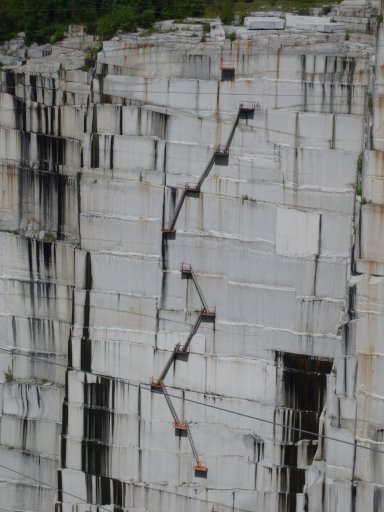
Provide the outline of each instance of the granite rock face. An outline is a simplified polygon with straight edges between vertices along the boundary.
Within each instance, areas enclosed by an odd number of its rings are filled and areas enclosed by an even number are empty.
[[[97,48],[91,36],[73,33],[61,46],[34,48],[31,58],[17,41],[5,48],[9,65],[0,71],[0,324],[0,409],[0,510],[79,512],[104,510],[133,512],[326,511],[378,511],[384,504],[383,391],[380,342],[383,322],[382,161],[383,34],[360,33],[345,41],[342,22],[335,33],[313,30],[319,19],[277,31],[240,29],[241,41],[201,41],[202,24],[166,24],[152,35],[121,35]]]

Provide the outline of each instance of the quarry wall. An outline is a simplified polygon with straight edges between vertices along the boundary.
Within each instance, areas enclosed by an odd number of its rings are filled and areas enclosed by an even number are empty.
[[[120,36],[105,43],[97,55],[85,48],[93,39],[71,40],[20,65],[0,70],[0,239],[0,390],[0,510],[75,512],[116,511],[155,512],[304,511],[379,510],[384,506],[381,361],[382,293],[382,82],[382,28],[373,36],[345,42],[344,35],[290,29],[281,33],[261,31],[248,40],[200,43],[199,27],[181,26],[176,30],[148,37]],[[175,429],[169,399],[182,426]]]

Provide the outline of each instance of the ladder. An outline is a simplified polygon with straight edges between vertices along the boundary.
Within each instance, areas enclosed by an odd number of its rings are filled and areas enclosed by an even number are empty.
[[[201,314],[201,316],[206,317],[210,317],[215,318],[215,310],[210,310],[206,302],[203,294],[196,277],[194,273],[190,264],[182,263],[180,267],[180,271],[183,275],[187,277],[191,277],[199,296],[201,302],[203,307]]]
[[[192,329],[182,347],[180,351],[181,353],[185,353],[189,350],[188,349],[193,337],[196,333],[199,327],[202,320],[202,316],[200,313]]]
[[[174,348],[167,362],[158,379],[158,382],[162,382],[166,376],[174,360],[176,355],[180,348],[180,343],[177,343]]]
[[[247,103],[241,103],[239,107],[237,115],[233,126],[225,146],[219,146],[221,153],[219,154],[227,155],[233,139],[235,131],[238,125],[240,119],[242,115],[247,115],[253,113],[255,109],[255,102],[249,102]]]
[[[189,346],[200,325],[203,318],[203,313],[200,313],[187,338],[182,347],[180,343],[176,344],[171,354],[158,379],[152,378],[151,383],[151,388],[158,388],[161,386],[161,382],[164,380],[169,370],[178,354],[187,354],[188,352]]]
[[[225,145],[220,145],[216,148],[215,153],[218,156],[228,156],[230,147],[237,127],[239,122],[240,118],[245,115],[252,114],[255,109],[255,102],[245,102],[240,104],[236,118],[226,143]]]
[[[181,274],[192,280],[197,291],[203,307],[198,316],[187,338],[182,347],[180,343],[176,344],[161,373],[158,379],[152,378],[150,382],[151,390],[161,390],[166,400],[169,409],[172,415],[174,429],[179,432],[186,432],[189,440],[195,462],[193,466],[196,476],[203,476],[207,474],[208,470],[207,466],[200,460],[198,454],[188,423],[180,421],[164,382],[165,378],[175,359],[178,354],[188,354],[189,346],[201,323],[204,318],[215,319],[216,311],[209,309],[199,284],[190,264],[181,263],[180,270]]]
[[[227,157],[229,154],[229,149],[233,139],[236,128],[242,115],[247,115],[254,112],[255,108],[255,104],[252,101],[247,103],[240,103],[236,117],[229,136],[225,145],[223,146],[220,145],[216,147],[197,184],[193,185],[186,184],[183,189],[170,221],[169,225],[163,228],[163,233],[175,233],[175,226],[186,196],[189,193],[199,193],[204,182],[208,176],[217,158],[222,157]]]
[[[231,144],[234,136],[234,134],[239,122],[241,113],[241,106],[240,106],[233,126],[228,138],[227,141],[226,145],[224,147],[226,153],[228,153]]]
[[[168,406],[173,417],[174,421],[173,425],[176,430],[182,431],[186,431],[188,430],[187,423],[183,422],[180,421],[177,414],[170,397],[167,389],[163,381],[159,381],[165,398]]]
[[[205,179],[208,175],[215,162],[216,154],[215,152],[211,157],[200,178],[198,183],[196,185],[186,184],[183,189],[181,195],[173,213],[170,224],[163,232],[174,232],[174,227],[184,202],[185,198],[188,193],[199,193],[202,185]]]
[[[173,423],[175,430],[187,433],[188,438],[192,451],[194,459],[195,459],[194,470],[198,472],[207,472],[208,468],[200,461],[196,447],[190,430],[187,422],[182,422],[180,421],[172,402],[167,389],[163,381],[160,381],[161,388],[169,408],[175,422]]]
[[[184,202],[185,197],[188,189],[185,187],[182,191],[181,195],[175,209],[170,223],[168,227],[162,232],[174,232],[174,227]]]
[[[200,192],[202,186],[204,181],[209,174],[209,173],[213,166],[215,162],[216,156],[216,150],[211,157],[202,174],[195,188],[195,192]]]
[[[191,276],[196,289],[198,293],[200,299],[202,303],[204,311],[207,312],[208,312],[208,306],[205,300],[200,287],[196,278],[195,274],[191,271]]]
[[[200,460],[198,454],[189,426],[187,422],[181,422],[173,405],[171,398],[165,385],[164,380],[175,359],[178,354],[188,354],[189,346],[201,323],[205,319],[215,320],[216,314],[215,308],[210,310],[194,273],[190,264],[182,263],[180,269],[182,275],[192,279],[202,304],[202,308],[187,338],[182,346],[179,342],[175,346],[158,379],[151,378],[151,390],[161,390],[166,400],[169,409],[174,420],[173,425],[176,431],[182,432],[186,432],[189,440],[195,462],[193,466],[197,476],[202,476],[206,474],[208,470],[207,466]],[[172,216],[170,224],[167,227],[163,226],[163,233],[175,233],[175,226],[186,196],[190,193],[200,193],[201,188],[217,159],[228,156],[230,147],[241,116],[245,114],[253,113],[255,109],[255,103],[240,103],[236,117],[225,146],[217,146],[214,150],[197,184],[185,184]]]
[[[161,386],[161,383],[165,378],[169,370],[178,354],[188,354],[188,350],[191,342],[199,327],[205,315],[211,317],[212,312],[200,312],[187,338],[182,347],[180,343],[176,344],[171,354],[158,379],[152,378],[151,383],[151,388],[157,388]]]

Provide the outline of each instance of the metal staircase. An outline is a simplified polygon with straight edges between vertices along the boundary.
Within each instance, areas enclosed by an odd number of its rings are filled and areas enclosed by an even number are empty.
[[[199,457],[189,426],[187,422],[181,422],[174,407],[166,386],[163,381],[159,381],[159,386],[161,389],[166,400],[168,406],[173,417],[174,421],[173,425],[176,431],[181,433],[186,432],[192,450],[195,463],[193,467],[196,472],[207,473],[208,469],[202,462]]]
[[[183,275],[187,277],[191,277],[198,293],[200,299],[203,306],[203,311],[207,312],[209,311],[208,306],[205,300],[200,287],[198,283],[197,279],[194,273],[193,272],[192,267],[190,264],[182,263],[180,267],[180,271]]]
[[[183,422],[180,421],[177,414],[170,397],[167,389],[163,381],[161,379],[160,383],[161,387],[162,390],[168,406],[173,417],[174,421],[173,425],[174,425],[175,430],[182,431],[187,431],[188,427],[187,428],[187,423]]]
[[[191,342],[193,337],[196,333],[200,325],[202,320],[202,316],[201,313],[200,313],[188,336],[179,353],[183,354],[188,352],[189,346]]]
[[[167,362],[158,379],[158,382],[162,382],[163,380],[166,376],[169,370],[172,365],[177,353],[179,352],[180,348],[180,343],[177,343],[174,348]]]
[[[182,263],[180,267],[180,271],[182,275],[192,278],[192,280],[198,293],[198,294],[203,307],[182,347],[180,343],[176,344],[169,358],[162,371],[157,379],[151,378],[151,388],[159,388],[162,382],[165,378],[175,359],[180,354],[187,354],[188,352],[189,346],[201,323],[204,319],[215,320],[216,312],[214,308],[210,310],[209,309],[199,284],[190,264]]]
[[[208,176],[214,164],[221,158],[227,158],[229,155],[229,150],[237,127],[240,119],[243,115],[247,117],[255,111],[255,102],[250,102],[246,103],[244,102],[240,104],[233,126],[225,145],[220,145],[216,147],[199,180],[196,185],[186,184],[182,190],[180,197],[174,211],[169,225],[164,227],[162,231],[164,234],[175,233],[175,226],[186,196],[189,193],[200,193],[201,188],[205,180]]]
[[[183,277],[192,279],[202,305],[202,308],[187,338],[182,346],[180,342],[176,344],[165,365],[158,378],[158,379],[151,378],[150,385],[153,391],[161,391],[165,398],[169,409],[173,418],[173,424],[175,431],[181,434],[186,432],[192,450],[195,463],[193,466],[196,476],[205,476],[208,470],[207,466],[200,460],[198,454],[188,423],[180,420],[174,407],[170,396],[164,382],[168,372],[178,355],[188,356],[190,345],[203,320],[215,321],[216,316],[216,312],[215,308],[209,308],[196,277],[190,264],[182,263],[180,267],[180,271]],[[209,174],[214,164],[228,158],[231,144],[240,119],[243,115],[247,118],[249,114],[253,113],[255,109],[255,103],[241,103],[229,136],[225,145],[216,147],[197,184],[185,184],[172,216],[170,224],[162,230],[164,234],[169,233],[175,233],[175,226],[186,196],[189,194],[199,194],[202,186],[205,180]]]
[[[162,391],[174,420],[173,425],[176,431],[181,433],[186,432],[190,443],[195,461],[194,468],[196,474],[207,474],[208,468],[199,459],[197,450],[192,437],[188,424],[180,420],[173,405],[167,389],[165,385],[164,380],[175,359],[179,355],[188,355],[189,351],[189,346],[201,323],[205,319],[214,320],[216,313],[214,309],[209,309],[199,284],[190,264],[181,263],[180,269],[181,275],[192,279],[203,307],[198,316],[187,338],[182,346],[179,342],[175,346],[162,371],[157,379],[152,378],[150,382],[151,390],[156,391]]]

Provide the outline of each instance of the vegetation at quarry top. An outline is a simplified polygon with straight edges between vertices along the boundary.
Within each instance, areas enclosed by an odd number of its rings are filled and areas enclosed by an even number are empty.
[[[226,23],[230,23],[237,12],[241,17],[254,10],[267,9],[294,11],[300,14],[306,14],[309,8],[323,5],[331,0],[244,0],[240,1],[232,0],[175,0],[0,0],[0,42],[10,39],[18,32],[25,32],[25,44],[55,42],[61,39],[69,24],[75,23],[86,24],[88,33],[95,33],[104,39],[109,38],[115,34],[118,29],[127,32],[135,31],[138,27],[149,28],[156,21],[163,19],[174,19],[179,20],[189,16],[214,17],[218,16]],[[324,5],[323,10],[325,15],[328,7]]]

